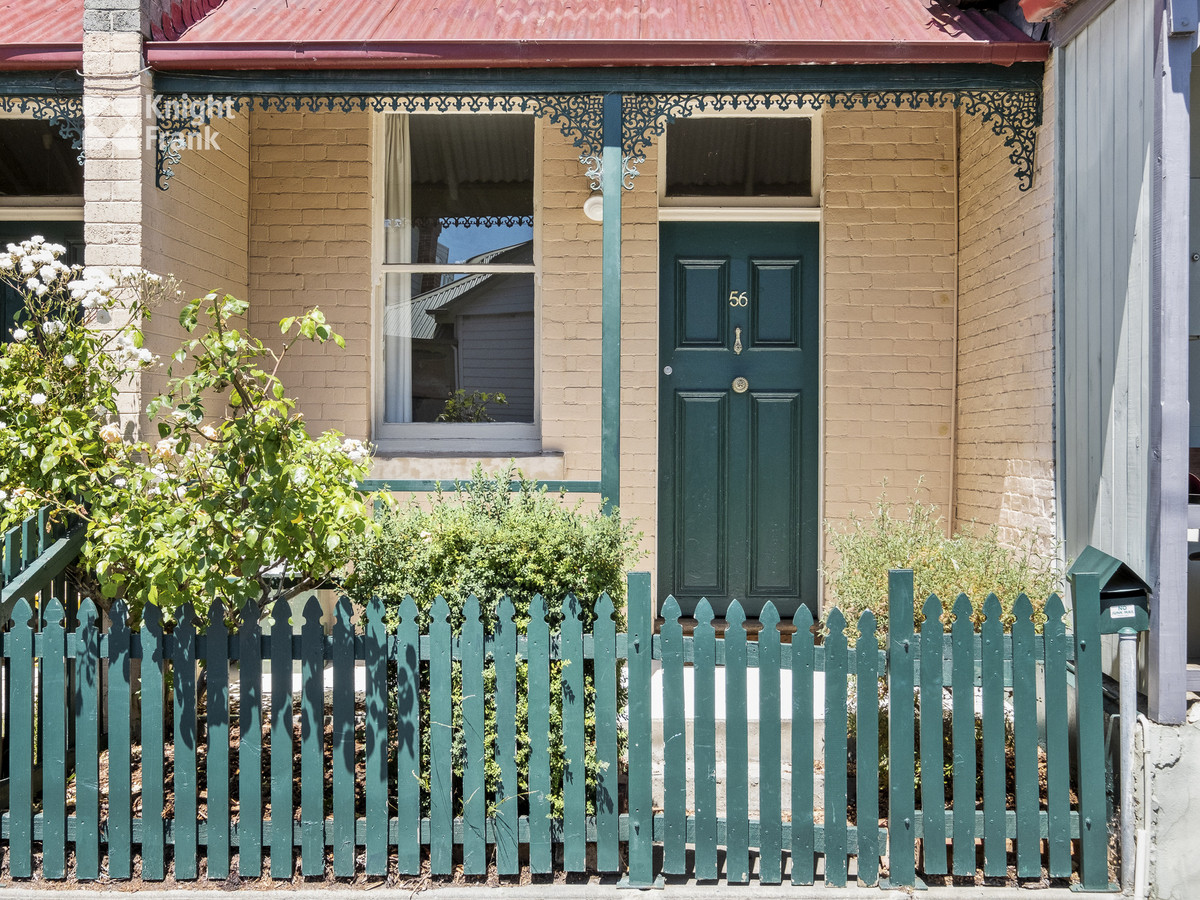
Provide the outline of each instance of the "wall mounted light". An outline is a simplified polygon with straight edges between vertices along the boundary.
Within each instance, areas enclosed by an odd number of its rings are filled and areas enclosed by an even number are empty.
[[[602,222],[603,218],[603,195],[599,192],[593,192],[585,201],[583,205],[583,212],[588,219],[595,222]]]

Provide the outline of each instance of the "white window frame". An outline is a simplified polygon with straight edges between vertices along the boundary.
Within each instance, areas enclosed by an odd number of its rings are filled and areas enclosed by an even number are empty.
[[[384,218],[386,190],[385,130],[388,116],[409,114],[388,111],[375,114],[372,127],[373,165],[372,241],[374,299],[372,306],[373,427],[371,436],[379,455],[445,454],[452,455],[518,455],[541,451],[541,379],[540,375],[541,295],[541,217],[542,149],[541,130],[532,114],[515,111],[495,110],[488,113],[526,115],[532,119],[534,135],[533,210],[533,263],[529,265],[457,265],[390,263],[384,261]],[[534,289],[534,421],[530,423],[390,423],[385,421],[386,367],[383,324],[386,300],[386,276],[390,274],[422,274],[428,273],[481,274],[485,273],[532,274]],[[409,219],[410,190],[407,176],[403,188],[405,219]],[[437,115],[467,115],[471,113],[445,112]]]
[[[811,121],[810,176],[811,194],[804,196],[753,197],[721,196],[667,196],[667,131],[662,134],[658,157],[658,189],[659,221],[820,221],[823,189],[823,140],[821,111],[805,106],[797,109],[783,109],[776,107],[754,110],[743,108],[729,108],[696,112],[687,118],[806,118]]]

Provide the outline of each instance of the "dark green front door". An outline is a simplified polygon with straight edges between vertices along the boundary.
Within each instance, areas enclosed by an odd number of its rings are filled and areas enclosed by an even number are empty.
[[[661,226],[660,292],[659,595],[674,594],[686,615],[706,596],[719,616],[735,597],[753,617],[769,599],[786,618],[803,602],[816,610],[818,517],[817,496],[818,360],[818,226],[807,223],[666,223]]]

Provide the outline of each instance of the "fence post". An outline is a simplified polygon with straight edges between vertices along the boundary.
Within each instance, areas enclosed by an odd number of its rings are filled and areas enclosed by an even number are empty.
[[[629,887],[648,887],[654,885],[653,856],[653,824],[651,734],[651,672],[654,607],[649,573],[636,572],[628,574],[628,615],[629,629],[628,652],[629,753],[628,798],[629,814],[628,871],[627,882]]]
[[[1080,822],[1080,880],[1083,890],[1108,890],[1105,751],[1102,690],[1102,669],[1099,625],[1100,603],[1100,580],[1095,573],[1080,573],[1073,577],[1073,609],[1078,732],[1077,749]]]
[[[889,571],[888,633],[887,647],[889,722],[888,735],[889,785],[888,841],[891,885],[915,885],[915,793],[913,771],[915,756],[915,724],[913,716],[914,686],[914,580],[912,569],[894,569]]]

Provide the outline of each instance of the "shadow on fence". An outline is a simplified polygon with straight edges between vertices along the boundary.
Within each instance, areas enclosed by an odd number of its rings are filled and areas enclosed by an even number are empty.
[[[219,607],[201,624],[186,609],[169,632],[152,605],[135,631],[118,603],[106,632],[90,600],[70,624],[58,599],[18,597],[3,642],[11,693],[5,725],[10,794],[1,820],[13,878],[141,878],[257,877],[268,859],[271,877],[316,876],[452,873],[458,865],[466,875],[597,871],[622,875],[631,886],[650,886],[663,875],[746,883],[756,860],[759,883],[813,884],[823,863],[825,884],[844,885],[854,856],[859,882],[913,886],[921,873],[975,876],[980,847],[984,876],[1005,876],[1011,859],[1019,878],[1078,876],[1084,889],[1107,889],[1107,831],[1098,631],[1099,596],[1076,596],[1074,632],[1066,631],[1060,598],[1048,599],[1044,632],[1036,634],[1029,600],[1018,599],[1012,630],[1005,632],[993,597],[977,633],[963,597],[951,632],[944,634],[933,597],[920,633],[914,631],[912,572],[891,573],[888,630],[880,643],[869,611],[856,623],[863,637],[851,648],[841,612],[831,611],[822,640],[802,605],[787,643],[769,603],[756,641],[749,641],[740,605],[733,603],[720,637],[706,601],[686,636],[671,598],[657,635],[648,574],[629,576],[629,634],[616,634],[610,599],[601,598],[595,628],[585,634],[579,605],[567,598],[562,625],[551,632],[540,597],[522,634],[507,599],[488,633],[472,600],[457,634],[440,599],[423,634],[414,602],[405,599],[394,634],[385,632],[382,604],[376,599],[356,622],[346,599],[339,602],[329,630],[314,598],[294,628],[287,603],[276,605],[268,634],[251,606],[232,634]],[[748,670],[758,669],[758,819],[750,819]],[[662,666],[662,789],[655,789],[651,711],[654,660]],[[1073,693],[1081,738],[1073,755],[1068,744],[1068,708]],[[725,744],[717,746],[717,680],[724,688]],[[551,734],[562,733],[562,769],[552,771]],[[693,669],[690,741],[684,692],[686,668]],[[823,746],[812,729],[818,710],[825,715]],[[528,715],[518,723],[518,690],[526,691]],[[554,662],[561,662],[561,691],[551,690]],[[782,709],[784,677],[791,680],[790,710]],[[782,780],[786,750],[792,775],[787,795]],[[590,786],[583,764],[590,751],[596,763]],[[791,718],[790,746],[784,746],[782,720]],[[723,790],[718,792],[718,757],[724,764]]]

